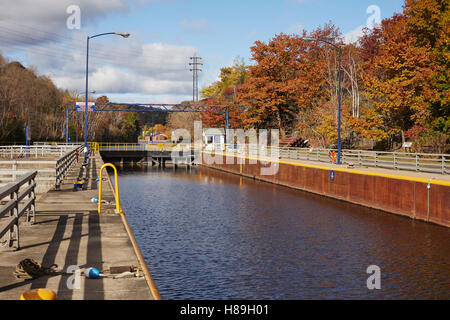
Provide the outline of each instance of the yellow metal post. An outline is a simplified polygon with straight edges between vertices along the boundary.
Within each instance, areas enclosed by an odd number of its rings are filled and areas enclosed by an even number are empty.
[[[110,167],[113,168],[115,177],[115,191],[116,205],[116,209],[117,213],[122,214],[123,214],[123,212],[120,206],[120,200],[118,182],[118,175],[116,167],[112,164],[108,163],[104,165],[103,165],[101,169],[100,170],[99,185],[98,210],[98,214],[101,214],[101,206],[102,186],[102,177],[103,171],[106,167]]]

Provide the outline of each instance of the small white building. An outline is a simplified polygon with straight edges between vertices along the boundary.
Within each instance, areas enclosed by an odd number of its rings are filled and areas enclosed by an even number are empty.
[[[203,131],[203,143],[207,146],[214,146],[214,147],[223,149],[225,146],[225,140],[226,136],[225,133],[225,129],[221,128],[204,128]]]

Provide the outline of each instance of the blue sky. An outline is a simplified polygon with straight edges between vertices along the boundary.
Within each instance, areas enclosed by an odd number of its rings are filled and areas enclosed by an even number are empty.
[[[195,0],[45,0],[38,1],[25,0],[15,0],[1,5],[6,9],[0,15],[0,28],[5,25],[11,36],[23,35],[23,39],[18,40],[0,41],[0,50],[11,59],[19,59],[27,65],[35,65],[40,73],[50,75],[58,86],[72,90],[81,90],[83,84],[85,35],[113,31],[128,31],[132,35],[128,40],[117,37],[106,37],[93,40],[91,48],[90,87],[110,96],[115,101],[176,103],[191,98],[191,75],[189,71],[189,55],[196,52],[203,57],[204,65],[200,80],[200,88],[216,80],[221,67],[228,66],[238,56],[250,62],[250,48],[256,40],[267,41],[277,34],[298,32],[302,29],[310,31],[331,21],[345,34],[358,34],[368,19],[375,12],[366,13],[369,6],[378,6],[381,20],[402,11],[403,0],[342,0],[338,1],[324,0],[265,0],[217,1]],[[68,14],[64,11],[72,3],[81,8],[81,29],[68,30],[65,24]],[[33,27],[40,32],[41,39],[31,39]]]

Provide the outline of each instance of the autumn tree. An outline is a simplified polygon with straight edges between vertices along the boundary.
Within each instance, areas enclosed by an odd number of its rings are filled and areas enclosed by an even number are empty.
[[[239,58],[236,58],[231,67],[222,68],[219,76],[219,80],[205,87],[201,90],[202,100],[202,104],[207,105],[223,106],[228,108],[229,114],[229,124],[230,128],[240,128],[242,125],[242,110],[236,104],[237,94],[240,88],[245,81],[247,73],[247,68],[243,59]],[[203,124],[206,127],[218,126],[225,127],[225,118],[223,113],[202,113],[201,116]]]
[[[278,128],[287,133],[292,132],[300,106],[306,102],[309,93],[318,90],[323,79],[316,73],[310,71],[316,66],[307,63],[304,53],[309,46],[298,37],[284,34],[276,35],[268,44],[258,41],[251,48],[254,64],[248,68],[248,78],[239,91],[238,100],[240,104],[245,106],[244,124],[248,127],[259,128]],[[308,83],[315,83],[311,88]],[[315,81],[310,81],[312,77]]]
[[[333,48],[318,41],[305,41],[305,37],[325,40],[343,48],[343,70],[342,75],[343,95],[348,98],[343,100],[343,134],[352,129],[346,125],[346,120],[352,111],[354,116],[359,116],[359,95],[358,70],[354,57],[355,47],[351,50],[346,48],[342,42],[340,31],[331,23],[309,33],[305,31],[300,35],[289,35],[281,34],[275,37],[268,43],[257,42],[251,49],[255,65],[249,67],[247,80],[239,91],[239,102],[247,107],[244,116],[246,127],[265,128],[280,128],[285,135],[290,135],[296,132],[305,138],[316,140],[324,146],[337,139],[337,125],[339,69],[338,51]]]
[[[63,92],[54,85],[50,78],[38,75],[36,70],[24,67],[20,62],[9,62],[0,56],[0,141],[9,143],[14,142],[19,142],[23,143],[25,140],[25,127],[28,126],[33,140],[57,140],[62,139],[65,125],[64,118],[64,108],[62,105]]]
[[[319,41],[305,42],[305,37],[325,40],[341,48],[342,120],[342,140],[345,147],[358,147],[362,139],[380,143],[379,147],[393,149],[394,143],[414,139],[416,151],[421,151],[421,146],[431,144],[439,153],[449,149],[450,138],[449,134],[450,120],[449,96],[450,83],[448,79],[450,19],[448,0],[405,0],[403,13],[384,20],[380,26],[367,30],[357,43],[344,44],[342,34],[331,22],[309,33],[304,31],[299,35],[278,34],[266,43],[258,41],[251,48],[253,64],[247,67],[244,83],[234,89],[237,93],[237,103],[242,109],[242,123],[247,128],[280,128],[285,135],[298,135],[311,141],[313,145],[329,146],[337,140],[338,58],[337,50]],[[205,96],[226,95],[228,70],[222,70],[219,81],[206,88]]]
[[[229,93],[226,95],[225,93],[227,89],[232,88],[234,95],[231,96],[234,102],[236,95],[236,88],[244,83],[246,76],[247,71],[245,63],[242,58],[236,58],[233,63],[232,67],[221,68],[219,80],[215,82],[210,85],[203,88],[200,92],[203,98],[224,98],[224,96],[230,97]]]
[[[435,97],[430,82],[432,78],[431,61],[428,47],[417,47],[415,37],[408,32],[407,20],[401,15],[396,15],[392,18],[383,20],[381,29],[379,46],[375,55],[366,62],[364,79],[367,97],[371,99],[374,109],[365,120],[370,123],[369,127],[373,128],[378,133],[373,137],[379,140],[388,138],[391,143],[393,138],[400,135],[405,142],[404,133],[415,125],[425,125],[430,115],[427,106]]]
[[[409,33],[414,36],[416,47],[428,48],[431,58],[430,68],[432,69],[431,84],[435,92],[435,99],[429,101],[428,107],[430,115],[427,127],[431,128],[431,134],[439,140],[443,140],[448,139],[450,128],[450,110],[449,106],[450,90],[449,72],[450,68],[450,4],[448,0],[405,0],[404,13]]]
[[[194,121],[202,121],[201,114],[194,112],[175,112],[169,114],[167,121],[167,126],[171,131],[179,129],[183,129],[187,130],[190,134],[193,139],[194,135]],[[181,107],[181,108],[188,110],[194,110],[194,107]],[[186,105],[190,102],[183,102],[182,105]],[[176,110],[180,108],[180,107],[173,107]]]

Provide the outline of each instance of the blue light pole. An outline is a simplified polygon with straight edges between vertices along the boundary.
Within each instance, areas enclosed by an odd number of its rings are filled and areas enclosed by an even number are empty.
[[[30,156],[30,147],[29,149],[30,143],[30,139],[28,127],[28,123],[26,126],[26,147],[27,145],[26,151],[27,149],[26,154],[26,158],[29,158]]]
[[[78,144],[78,123],[79,125],[78,116],[78,109],[77,105],[75,105],[76,117],[76,144]],[[77,93],[76,100],[76,102],[78,102],[78,98],[80,94],[81,93]],[[93,94],[97,93],[96,92],[95,89],[94,91],[89,92]]]
[[[84,158],[85,162],[87,161],[88,149],[88,143],[87,139],[88,131],[88,81],[88,73],[89,51],[89,41],[94,38],[106,35],[117,35],[121,36],[125,38],[127,38],[131,35],[129,33],[115,32],[111,32],[107,33],[103,33],[92,36],[88,36],[87,39],[87,44],[86,65],[86,74],[85,105],[85,129],[84,136],[85,134],[84,153],[85,157]]]
[[[320,39],[312,38],[303,38],[303,40],[308,41],[320,41],[332,46],[338,50],[339,54],[339,81],[338,106],[338,155],[337,164],[341,166],[341,47],[338,46],[328,41]]]
[[[65,143],[68,144],[68,135],[69,127],[68,110],[68,106],[66,106],[65,110],[66,114],[66,118],[65,139]]]

